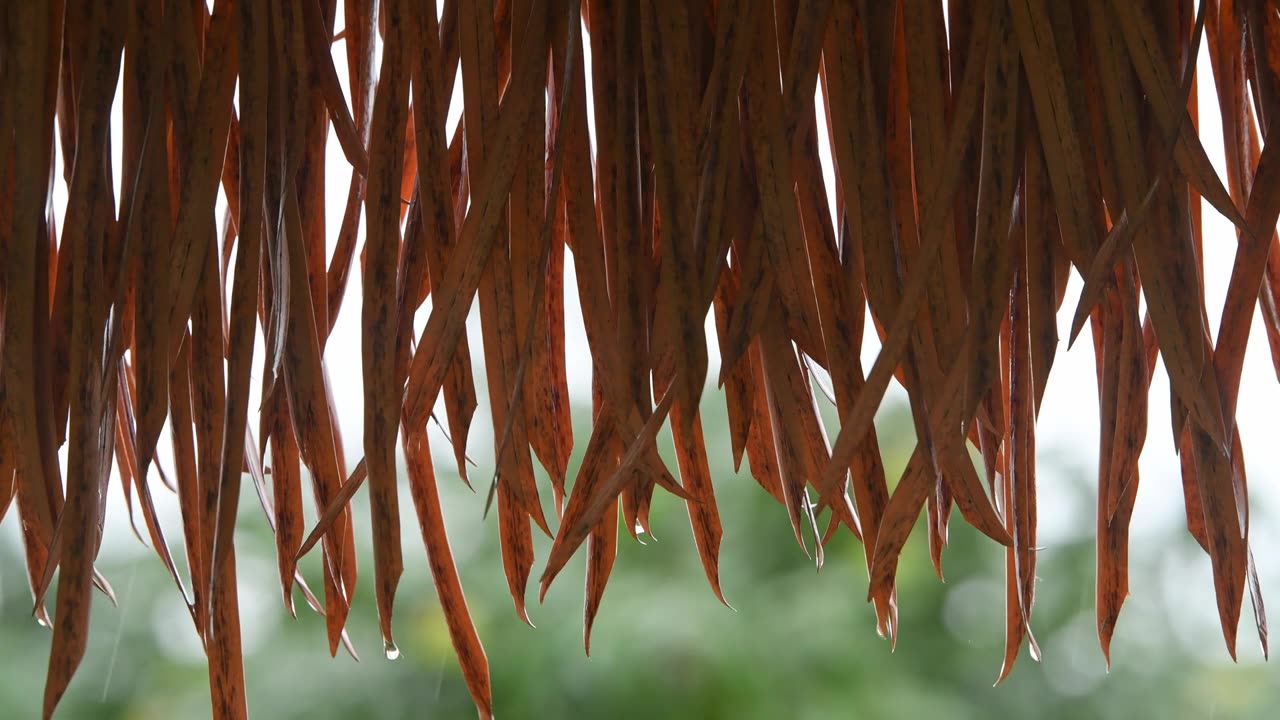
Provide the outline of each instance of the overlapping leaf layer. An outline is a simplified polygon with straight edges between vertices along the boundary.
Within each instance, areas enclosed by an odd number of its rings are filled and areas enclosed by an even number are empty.
[[[519,614],[532,577],[542,591],[585,545],[587,638],[614,563],[619,531],[644,533],[656,490],[683,498],[709,583],[719,596],[720,519],[711,475],[699,401],[711,371],[726,392],[733,456],[786,511],[798,541],[821,561],[823,542],[846,529],[862,539],[880,633],[896,635],[895,565],[921,512],[939,574],[952,510],[1007,549],[1006,674],[1031,631],[1037,553],[1035,427],[1065,312],[1093,336],[1100,415],[1097,522],[1097,628],[1105,652],[1127,591],[1128,530],[1146,433],[1172,432],[1181,459],[1188,529],[1209,556],[1226,645],[1233,655],[1244,594],[1250,593],[1264,647],[1266,627],[1251,556],[1244,455],[1235,419],[1248,329],[1258,309],[1280,368],[1280,253],[1271,256],[1280,206],[1280,142],[1266,143],[1270,120],[1280,117],[1280,10],[1272,0],[896,0],[393,0],[13,0],[0,7],[0,511],[20,522],[36,618],[53,627],[44,712],[51,715],[83,655],[93,590],[112,591],[95,569],[107,494],[118,483],[186,600],[208,656],[214,715],[245,717],[233,533],[243,477],[251,477],[276,536],[283,599],[291,612],[295,586],[326,621],[331,653],[341,646],[357,575],[350,497],[367,487],[374,549],[372,580],[384,643],[393,652],[393,601],[403,566],[398,453],[457,657],[482,717],[492,715],[488,662],[468,612],[442,518],[426,424],[442,409],[459,473],[477,403],[474,352],[481,353],[495,435],[493,489],[504,570]],[[324,352],[352,274],[359,273],[364,457],[346,458]],[[592,422],[576,477],[568,478],[573,437],[565,359],[565,287],[576,288],[592,362]],[[1200,200],[1234,223],[1237,253],[1221,318],[1205,310]],[[893,379],[906,389],[917,435],[902,478],[886,479],[872,419]],[[332,135],[352,172],[341,225],[326,228],[326,149]],[[1217,176],[1197,132],[1199,93],[1214,93],[1221,116],[1227,179]],[[171,557],[151,498],[156,476],[179,498],[184,557]],[[1149,383],[1159,363],[1169,375],[1172,428],[1148,428]],[[311,594],[296,565],[312,547],[324,557],[320,593]],[[814,393],[827,379],[841,424],[824,428]],[[859,359],[868,317],[882,345],[869,369]],[[1061,308],[1072,267],[1086,280],[1078,308]],[[669,428],[678,463],[669,469],[653,443]],[[464,325],[478,303],[482,347],[470,348]],[[713,315],[721,365],[709,369],[707,317]],[[554,537],[548,558],[534,557],[533,533]],[[312,525],[303,514],[304,484],[322,512]],[[1193,73],[1203,43],[1213,76]],[[347,60],[345,84],[333,60],[339,44]]]

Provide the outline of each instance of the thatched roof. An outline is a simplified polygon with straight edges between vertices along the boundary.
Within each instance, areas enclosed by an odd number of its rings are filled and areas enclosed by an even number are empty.
[[[377,609],[387,647],[402,557],[397,447],[407,459],[408,488],[457,655],[482,717],[491,714],[488,668],[451,557],[432,470],[437,460],[467,471],[464,448],[478,400],[464,320],[478,297],[497,475],[491,494],[517,613],[533,576],[542,592],[579,549],[586,555],[588,632],[613,564],[619,531],[643,532],[655,490],[684,497],[707,578],[717,594],[720,526],[698,407],[710,371],[726,392],[734,456],[784,508],[802,546],[848,531],[862,539],[880,633],[894,637],[896,560],[920,513],[939,572],[951,509],[1007,549],[1007,671],[1030,632],[1036,563],[1035,427],[1064,312],[1094,340],[1100,420],[1096,621],[1104,652],[1127,592],[1127,542],[1150,401],[1170,404],[1181,459],[1188,528],[1209,556],[1226,645],[1232,654],[1246,587],[1266,638],[1250,552],[1243,452],[1235,420],[1245,346],[1256,306],[1280,354],[1280,256],[1270,256],[1280,199],[1280,145],[1263,143],[1280,101],[1280,13],[1272,1],[1125,0],[901,0],[446,0],[438,18],[433,3],[381,0],[305,0],[187,0],[15,0],[0,7],[0,369],[0,518],[12,507],[21,524],[36,616],[54,628],[44,711],[51,714],[84,653],[95,570],[109,482],[136,493],[153,544],[183,590],[208,655],[215,715],[245,715],[233,534],[243,474],[253,477],[275,527],[283,594],[290,605],[300,554],[322,552],[325,570],[316,601],[336,653],[357,578],[350,497],[368,487]],[[363,460],[345,459],[323,354],[337,315],[360,312],[364,391]],[[594,420],[589,437],[572,437],[565,363],[565,252],[571,254],[592,364]],[[1237,227],[1236,258],[1221,318],[1207,315],[1203,288],[1201,197]],[[903,477],[886,480],[872,419],[893,379],[906,388],[918,437]],[[150,496],[157,475],[177,489],[188,574],[166,550]],[[354,170],[340,227],[325,227],[326,146],[332,134]],[[1198,93],[1216,94],[1228,177],[1217,176],[1197,133]],[[841,424],[825,429],[815,406],[812,365],[828,373]],[[443,408],[455,456],[432,458],[425,433],[436,406]],[[883,345],[870,368],[859,361],[868,311]],[[1060,307],[1071,267],[1085,278],[1079,307]],[[449,133],[450,87],[460,66],[462,121]],[[668,469],[652,443],[669,427],[679,467]],[[1168,370],[1172,398],[1147,396],[1157,362]],[[721,366],[710,369],[704,323],[713,312]],[[303,466],[323,517],[303,518]],[[341,305],[353,272],[364,288],[358,309]],[[555,537],[548,558],[533,557],[532,533]],[[1212,61],[1212,77],[1192,74],[1202,41]],[[158,443],[172,444],[172,467],[155,467]],[[573,446],[587,448],[575,477],[567,478]],[[347,57],[347,78],[336,73],[334,52]],[[65,211],[51,202],[65,182]]]

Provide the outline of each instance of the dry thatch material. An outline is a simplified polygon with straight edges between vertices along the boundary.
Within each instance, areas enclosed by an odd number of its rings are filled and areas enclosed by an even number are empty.
[[[151,540],[181,588],[207,650],[215,715],[245,716],[233,538],[242,474],[251,474],[275,527],[285,604],[296,582],[326,619],[331,652],[340,645],[356,578],[350,497],[366,484],[371,500],[377,612],[390,649],[393,596],[403,566],[395,449],[401,444],[427,556],[462,668],[482,717],[491,713],[487,660],[470,619],[442,522],[425,424],[442,396],[459,471],[477,396],[463,321],[478,296],[497,457],[496,506],[506,574],[519,613],[533,566],[532,528],[555,537],[539,576],[542,590],[585,543],[588,632],[613,564],[619,528],[643,531],[655,486],[684,498],[709,582],[717,593],[720,526],[697,407],[708,371],[704,318],[714,312],[735,457],[787,511],[801,545],[847,528],[863,540],[880,633],[894,636],[897,555],[923,508],[933,561],[940,564],[951,508],[1007,549],[1007,671],[1029,633],[1036,559],[1035,421],[1057,343],[1056,321],[1071,266],[1086,279],[1072,333],[1088,325],[1096,349],[1100,427],[1096,620],[1104,652],[1127,591],[1127,538],[1147,424],[1148,385],[1158,356],[1169,373],[1189,530],[1210,556],[1224,636],[1232,654],[1246,587],[1266,639],[1249,546],[1244,459],[1234,420],[1247,333],[1257,304],[1280,368],[1280,254],[1270,255],[1280,203],[1280,143],[1262,143],[1280,110],[1280,11],[1272,0],[1142,1],[962,0],[935,0],[446,0],[439,21],[432,2],[390,0],[326,0],[198,0],[10,0],[0,10],[0,328],[0,513],[17,508],[37,617],[54,628],[44,710],[50,715],[83,655],[93,586],[111,592],[94,568],[111,469],[140,504]],[[364,460],[344,459],[322,355],[354,264],[362,212]],[[564,252],[571,252],[593,363],[594,421],[581,470],[566,491],[571,437],[564,359]],[[1200,198],[1236,225],[1238,247],[1222,318],[1207,317],[1202,280]],[[890,494],[871,419],[894,377],[909,393],[919,444]],[[335,253],[326,253],[324,148],[332,131],[354,170]],[[182,577],[156,522],[148,481],[157,473],[179,494],[188,578]],[[1208,89],[1221,107],[1228,182],[1215,175],[1197,134],[1197,93]],[[842,422],[830,447],[813,398],[809,362],[826,369]],[[324,554],[322,599],[310,595],[295,564],[314,545]],[[248,403],[257,327],[266,339],[257,422]],[[868,308],[884,346],[866,374],[858,358]],[[451,138],[445,132],[452,79],[460,65],[464,118]],[[302,508],[303,465],[323,515],[307,538]],[[666,468],[652,441],[668,425],[676,442],[679,477]],[[557,517],[545,517],[533,457],[548,473]],[[1212,59],[1212,86],[1191,72],[1202,38]],[[175,466],[150,472],[165,423]],[[57,218],[50,198],[54,172],[68,184],[66,212]],[[330,52],[345,43],[351,93],[345,95]],[[821,176],[822,154],[835,161],[834,213]],[[230,209],[220,238],[214,211],[220,186]],[[112,187],[112,145],[122,147],[122,185]],[[109,131],[112,101],[123,105],[123,132]],[[56,570],[61,578],[52,616],[44,597]],[[591,49],[592,95],[583,73]]]

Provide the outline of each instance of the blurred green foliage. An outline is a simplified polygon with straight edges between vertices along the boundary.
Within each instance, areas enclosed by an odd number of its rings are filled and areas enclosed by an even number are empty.
[[[709,393],[703,419],[724,527],[720,574],[732,611],[719,604],[707,587],[681,504],[659,493],[653,504],[653,536],[642,545],[625,536],[594,632],[592,657],[582,652],[583,559],[575,559],[531,612],[537,630],[521,624],[512,610],[500,564],[494,518],[482,519],[483,493],[472,495],[452,472],[442,445],[437,460],[451,540],[473,614],[489,655],[496,710],[500,718],[988,718],[1274,717],[1269,709],[1280,705],[1280,674],[1260,661],[1247,619],[1241,633],[1242,664],[1231,666],[1217,630],[1208,582],[1187,583],[1187,567],[1207,573],[1208,560],[1173,526],[1158,545],[1135,548],[1130,569],[1134,594],[1122,616],[1109,673],[1098,649],[1093,619],[1093,490],[1087,469],[1065,457],[1040,457],[1066,488],[1041,503],[1041,521],[1073,529],[1040,552],[1037,608],[1032,624],[1046,658],[1036,664],[1025,649],[1010,679],[994,688],[1003,650],[1003,552],[954,515],[943,583],[934,575],[920,531],[909,542],[899,573],[900,637],[895,651],[875,634],[861,547],[847,531],[829,544],[821,573],[796,545],[785,514],[749,477],[732,469],[721,396]],[[259,718],[463,718],[475,716],[444,629],[407,492],[403,496],[406,571],[397,597],[395,625],[402,658],[390,662],[382,656],[370,586],[367,505],[356,500],[364,572],[348,628],[362,660],[327,657],[323,621],[294,593],[300,617],[291,620],[281,605],[274,565],[274,547],[255,494],[246,490],[237,537],[250,713]],[[128,536],[128,522],[116,522],[98,566],[115,585],[120,608],[96,597],[88,653],[57,714],[61,718],[163,719],[208,717],[208,689],[199,642],[180,596],[153,553]],[[33,621],[15,521],[11,512],[0,533],[0,717],[38,717],[50,635]],[[907,416],[898,408],[877,422],[890,476],[895,477],[913,442]],[[178,525],[166,526],[175,555],[182,558]],[[313,555],[302,566],[318,587],[318,560]],[[471,475],[481,490],[489,478],[483,465]],[[585,446],[585,416],[580,418],[578,452]],[[549,544],[544,537],[538,544],[540,563]],[[662,447],[672,467],[669,438]]]

